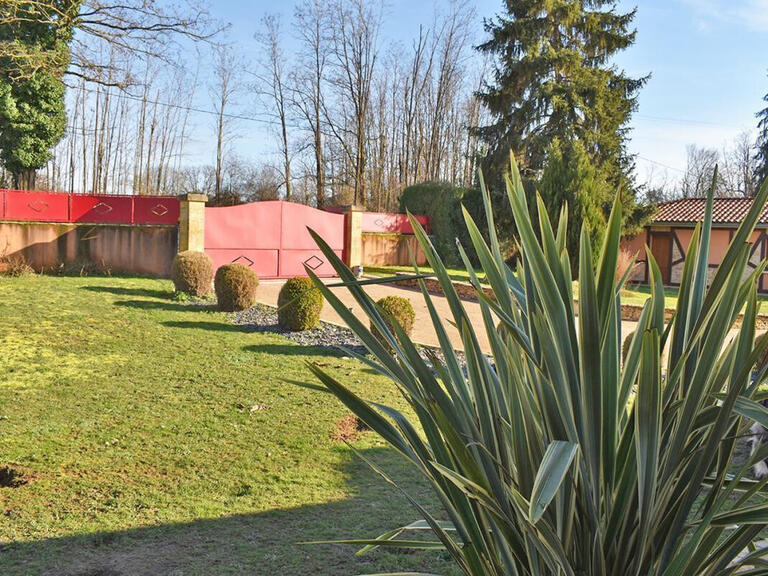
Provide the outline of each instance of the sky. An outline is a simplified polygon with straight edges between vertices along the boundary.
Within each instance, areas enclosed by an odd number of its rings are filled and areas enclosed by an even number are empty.
[[[639,0],[632,2],[619,0],[619,10],[637,9],[635,24],[637,31],[636,43],[616,57],[615,64],[632,76],[652,75],[639,95],[637,112],[632,119],[629,149],[636,157],[636,174],[639,182],[667,177],[671,180],[679,178],[685,168],[686,146],[690,144],[721,149],[746,130],[756,131],[755,113],[766,105],[761,100],[768,91],[768,0]],[[290,0],[218,0],[212,4],[211,15],[231,25],[226,37],[247,59],[256,56],[259,49],[254,37],[263,13],[281,13],[284,26],[289,26],[294,3]],[[430,25],[436,8],[446,7],[448,0],[387,0],[382,37],[408,46],[418,32],[419,24]],[[260,160],[269,159],[276,148],[274,137],[264,125],[253,122],[241,122],[232,148],[239,156]],[[209,116],[195,117],[188,163],[207,164],[213,163],[213,121]],[[503,8],[503,0],[474,0],[477,17],[478,41],[483,38],[482,19],[491,17]],[[236,110],[241,113],[258,112],[257,104],[251,98],[241,96]],[[197,106],[211,108],[207,90],[198,90]]]

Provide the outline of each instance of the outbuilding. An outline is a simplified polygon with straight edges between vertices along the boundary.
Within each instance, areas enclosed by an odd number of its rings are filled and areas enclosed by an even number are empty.
[[[687,198],[660,203],[652,221],[643,232],[632,238],[626,238],[622,245],[623,249],[637,256],[638,263],[631,277],[634,282],[648,282],[648,273],[644,246],[648,245],[659,267],[665,285],[678,286],[681,280],[685,257],[696,223],[703,221],[706,205],[706,198]],[[709,274],[711,278],[724,256],[734,234],[753,204],[753,198],[735,197],[714,198],[709,260]],[[748,266],[750,271],[755,269],[766,256],[766,239],[768,231],[768,207],[764,207],[750,240],[752,244]],[[768,279],[764,273],[758,286],[761,291],[768,291]]]

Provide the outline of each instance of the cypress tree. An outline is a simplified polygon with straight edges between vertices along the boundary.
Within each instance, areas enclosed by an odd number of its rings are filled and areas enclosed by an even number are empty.
[[[755,159],[757,163],[755,170],[755,178],[758,190],[763,182],[768,178],[768,106],[756,114],[758,121],[758,135],[756,144],[757,148]],[[768,103],[768,93],[762,99]]]
[[[627,215],[634,211],[633,159],[626,151],[628,123],[637,105],[637,93],[649,77],[631,78],[611,63],[611,58],[634,43],[635,32],[631,27],[636,11],[618,13],[615,0],[506,0],[504,13],[485,23],[490,37],[479,49],[497,60],[493,80],[479,96],[491,112],[494,122],[477,130],[488,146],[485,169],[492,177],[503,172],[507,155],[510,149],[516,154],[524,174],[529,178],[538,179],[545,164],[549,146],[556,138],[563,142],[580,141],[590,159],[614,189],[621,192]]]
[[[563,204],[568,203],[568,227],[567,246],[571,260],[574,265],[578,262],[580,233],[583,225],[587,226],[593,246],[600,246],[606,224],[605,206],[611,203],[612,191],[601,172],[591,161],[581,141],[562,142],[556,138],[548,147],[546,161],[537,187],[553,224],[558,222]]]

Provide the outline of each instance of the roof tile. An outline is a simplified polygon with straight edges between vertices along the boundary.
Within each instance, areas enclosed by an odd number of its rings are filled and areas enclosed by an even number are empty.
[[[687,198],[660,203],[654,219],[654,224],[669,223],[692,223],[703,220],[706,204],[706,198]],[[713,224],[739,224],[747,214],[753,203],[754,198],[726,197],[713,198]],[[758,225],[768,226],[768,204],[758,219]]]

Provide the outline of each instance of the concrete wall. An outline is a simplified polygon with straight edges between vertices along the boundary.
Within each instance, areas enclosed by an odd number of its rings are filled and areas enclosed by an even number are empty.
[[[115,272],[128,272],[160,276],[169,276],[172,262],[177,251],[178,239],[177,226],[135,226],[0,222],[0,257],[22,257],[36,269],[51,269],[67,263],[78,262],[103,265]]]
[[[411,252],[415,255],[418,265],[426,265],[426,257],[415,236],[411,235],[370,233],[362,233],[362,265],[367,266],[397,266],[412,265]]]

